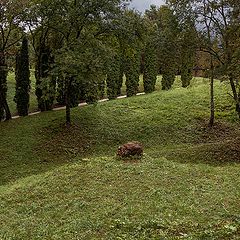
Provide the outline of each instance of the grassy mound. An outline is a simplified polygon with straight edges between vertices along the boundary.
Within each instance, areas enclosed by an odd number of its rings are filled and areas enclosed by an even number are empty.
[[[174,89],[167,92],[161,91],[148,95],[113,101],[96,105],[73,109],[73,125],[69,129],[64,126],[64,112],[49,112],[0,124],[1,141],[0,146],[1,155],[0,168],[0,218],[1,222],[0,239],[240,239],[240,182],[239,165],[240,133],[239,124],[227,94],[228,88],[224,83],[216,82],[215,86],[216,90],[217,124],[211,131],[207,127],[209,99],[207,79],[196,79],[193,85],[186,89],[179,88],[180,83],[176,82]],[[118,146],[129,141],[141,141],[145,147],[145,154],[141,161],[121,161],[115,158],[115,154]]]

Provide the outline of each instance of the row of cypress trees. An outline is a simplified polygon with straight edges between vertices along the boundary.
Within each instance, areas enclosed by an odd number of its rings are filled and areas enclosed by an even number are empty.
[[[77,62],[76,55],[72,57],[74,66],[73,69],[81,69],[78,71],[61,71],[60,69],[58,74],[53,73],[57,64],[61,67],[58,61],[56,52],[66,50],[59,39],[58,33],[46,30],[46,34],[41,33],[44,29],[40,28],[35,31],[37,41],[33,42],[36,58],[35,74],[36,82],[36,93],[38,104],[38,108],[42,111],[51,110],[55,101],[61,105],[65,105],[67,101],[70,107],[74,107],[78,105],[79,101],[83,100],[89,103],[94,103],[105,95],[105,85],[107,85],[107,94],[109,99],[114,99],[121,94],[121,89],[123,82],[124,73],[126,77],[126,88],[127,96],[133,96],[137,94],[139,85],[139,75],[143,72],[144,88],[145,93],[152,93],[155,89],[157,76],[160,71],[163,75],[162,84],[162,88],[166,90],[170,89],[175,79],[175,75],[180,64],[176,62],[176,54],[175,48],[179,50],[177,45],[176,36],[179,32],[173,13],[165,6],[158,10],[153,9],[143,18],[133,11],[126,11],[126,14],[114,30],[112,30],[112,39],[108,41],[113,43],[112,49],[117,50],[112,57],[110,64],[101,63],[101,71],[97,69],[98,63],[95,67],[89,63],[84,64],[87,57],[78,65],[74,65],[74,61]],[[16,59],[16,92],[14,100],[16,102],[19,115],[24,116],[28,114],[29,104],[30,81],[28,43],[26,35],[23,40],[21,48],[17,54]],[[188,52],[189,44],[187,40],[192,38],[182,37],[186,43],[182,48],[182,67],[181,71],[182,75],[183,87],[187,87],[190,83],[191,77],[192,61],[192,50],[190,57],[184,52]],[[6,99],[5,78],[7,70],[0,68],[0,85],[0,121],[3,114],[7,110],[3,106],[4,103],[2,99]],[[91,52],[97,52],[92,38],[89,45],[89,51],[91,56],[95,56]],[[0,66],[4,66],[2,59],[0,51]],[[76,52],[76,46],[74,46],[71,51]],[[83,69],[78,68],[80,64],[84,65]],[[190,32],[186,32],[184,36],[188,36]],[[79,71],[82,75],[78,79]],[[80,50],[79,55],[83,55]],[[107,56],[105,61],[108,62]],[[41,34],[46,37],[41,37]]]
[[[141,73],[141,61],[145,62],[144,63],[143,71],[144,91],[146,93],[150,93],[155,91],[155,87],[158,73],[157,60],[157,55],[156,50],[154,44],[148,43],[143,50],[136,48],[126,52],[117,54],[113,56],[111,63],[109,67],[106,81],[107,83],[107,93],[109,100],[114,99],[121,94],[121,88],[123,83],[123,79],[124,73],[126,78],[126,92],[128,97],[134,96],[138,93],[139,81],[139,77]]]
[[[121,94],[121,89],[123,82],[123,74],[125,73],[126,77],[127,97],[136,95],[138,91],[141,59],[141,52],[137,50],[132,50],[123,60],[123,56],[120,51],[115,54],[108,69],[106,80],[108,99],[114,99]],[[57,90],[57,102],[61,105],[65,105],[65,95],[64,90],[65,86],[62,85],[61,76],[54,80],[52,78],[49,74],[52,59],[49,47],[44,46],[40,51],[41,52],[41,56],[36,64],[35,76],[36,78],[36,94],[38,102],[38,108],[42,111],[51,110],[54,102],[54,97],[48,97],[50,96],[54,96]],[[22,116],[28,115],[29,105],[30,81],[29,60],[28,41],[26,36],[22,40],[22,45],[16,56],[16,67],[15,71],[16,87],[16,92],[14,100],[16,102],[18,114]],[[89,103],[94,103],[100,98],[104,97],[105,85],[105,79],[103,78],[99,83],[93,80],[95,77],[90,74],[85,78],[93,81],[86,81],[85,83],[79,84],[78,82],[71,84],[71,96],[70,103],[71,107],[76,107],[80,100],[85,100]],[[144,60],[145,64],[144,71],[144,89],[147,94],[154,91],[158,72],[157,71],[157,56],[153,45],[147,43],[144,55]]]
[[[125,53],[119,50],[112,57],[110,64],[107,69],[106,76],[95,76],[89,73],[86,76],[84,82],[75,81],[74,76],[71,80],[70,99],[69,99],[71,107],[76,107],[80,100],[84,100],[88,103],[95,103],[100,98],[104,98],[105,88],[105,83],[107,88],[107,95],[110,100],[117,98],[121,93],[121,89],[123,82],[123,76],[125,73],[126,79],[126,91],[128,97],[136,95],[138,91],[139,83],[139,78],[141,66],[141,59],[144,63],[143,71],[144,89],[145,93],[149,93],[154,92],[158,73],[158,61],[155,43],[153,39],[149,39],[146,43],[144,49],[134,49]],[[57,102],[61,105],[65,105],[65,87],[61,80],[61,76],[54,77],[49,74],[51,70],[51,65],[54,61],[50,48],[46,46],[42,46],[40,50],[41,55],[36,64],[35,76],[36,78],[36,94],[38,102],[38,108],[42,111],[51,110],[56,96]],[[20,116],[24,116],[28,115],[29,103],[30,81],[28,42],[26,35],[22,40],[22,45],[16,56],[16,68],[15,72],[16,76],[16,92],[14,100],[16,103],[18,112]],[[166,65],[166,69],[162,69],[163,75],[162,86],[164,90],[170,89],[175,78],[175,69],[169,67],[172,65]],[[189,67],[184,66],[182,70],[182,75],[185,76],[183,85],[188,87],[191,77],[191,72],[188,71]],[[100,81],[97,80],[101,77]]]

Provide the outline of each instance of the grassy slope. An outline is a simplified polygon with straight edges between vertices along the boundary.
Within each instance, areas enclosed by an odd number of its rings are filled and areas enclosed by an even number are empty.
[[[8,87],[7,98],[11,112],[13,115],[17,115],[16,104],[14,101],[15,91],[15,76],[13,72],[10,72],[8,76]],[[30,103],[29,112],[33,112],[37,111],[38,106],[37,105],[37,101],[35,93],[35,81],[34,72],[32,69],[31,74],[31,78],[30,76],[31,82],[30,101]],[[143,76],[140,76],[140,82],[139,91],[142,92],[144,91],[143,84]],[[161,77],[158,77],[157,83],[156,86],[156,90],[160,90],[161,86]],[[124,82],[122,89],[122,93],[123,95],[126,94],[126,87]],[[124,81],[125,83],[125,79],[124,77]]]
[[[180,82],[176,83],[174,90],[166,92],[157,92],[150,95],[120,100],[73,110],[73,125],[69,130],[64,127],[64,112],[52,112],[0,124],[1,141],[0,146],[1,157],[0,166],[1,171],[0,178],[0,239],[162,239],[209,239],[240,239],[240,175],[239,170],[240,154],[239,143],[240,129],[229,103],[224,84],[216,83],[216,91],[218,124],[211,132],[205,130],[205,121],[208,116],[208,86],[205,80],[195,80],[194,86],[187,89],[178,88]],[[145,144],[145,155],[141,161],[125,162],[118,160],[114,157],[118,144],[137,139]]]

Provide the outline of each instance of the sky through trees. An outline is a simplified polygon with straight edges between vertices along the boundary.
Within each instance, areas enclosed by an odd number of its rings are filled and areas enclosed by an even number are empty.
[[[159,6],[165,3],[165,1],[163,0],[133,0],[131,4],[129,5],[132,7],[142,12],[143,12],[147,9],[149,9],[150,5],[155,4],[153,5]]]

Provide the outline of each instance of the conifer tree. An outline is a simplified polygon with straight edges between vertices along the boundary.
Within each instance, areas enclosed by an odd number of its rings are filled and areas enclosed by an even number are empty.
[[[162,90],[169,90],[172,86],[175,80],[175,76],[177,71],[177,67],[179,56],[178,40],[179,28],[177,19],[174,15],[173,11],[167,6],[161,6],[158,11],[157,18],[157,23],[159,30],[159,57],[160,65],[163,77],[162,80]]]
[[[143,73],[144,89],[145,93],[150,93],[154,91],[155,89],[156,81],[158,72],[157,67],[157,59],[156,48],[154,44],[153,39],[150,39],[147,43],[145,48],[144,61],[144,75]]]
[[[20,17],[26,7],[26,1],[11,1],[1,0],[0,3],[0,61],[0,121],[4,119],[5,120],[11,120],[11,114],[7,99],[7,84],[8,66],[8,62],[9,58],[8,57],[11,53],[16,43],[20,41],[22,37],[22,30],[23,24],[18,24],[22,21],[19,21],[21,17]]]
[[[182,87],[185,88],[189,86],[193,77],[192,72],[193,66],[193,62],[189,62],[187,59],[186,61],[182,62],[181,69],[181,75]]]
[[[196,30],[193,23],[190,19],[187,19],[186,21],[182,23],[182,27],[181,25],[182,30],[180,34],[181,55],[181,75],[182,87],[186,88],[187,87],[189,86],[193,76],[192,72],[193,70],[195,60],[196,48],[196,43],[197,35]]]
[[[99,96],[98,79],[98,75],[97,77],[94,73],[90,73],[90,72],[86,75],[85,88],[85,97],[86,101],[88,104],[92,104],[97,103],[98,99],[99,101]]]
[[[120,72],[118,80],[119,80],[117,88],[117,95],[121,95],[121,90],[123,79],[123,72],[126,77],[126,89],[128,97],[136,95],[138,91],[140,70],[141,60],[140,62],[141,56],[141,52],[143,47],[142,45],[142,41],[144,33],[144,28],[143,19],[139,13],[133,10],[126,10],[123,15],[121,19],[120,28],[120,33],[117,35],[120,36],[119,41],[120,58],[123,60],[120,63]]]
[[[121,91],[123,84],[124,71],[124,67],[123,63],[119,63],[121,64],[119,72],[119,75],[117,83],[117,96],[121,96]]]
[[[113,58],[111,62],[108,70],[107,79],[107,94],[109,99],[111,100],[117,98],[117,96],[119,92],[119,86],[120,84],[118,83],[120,74],[120,59],[118,55],[116,54]]]
[[[121,89],[123,84],[124,68],[124,50],[121,49],[123,48],[121,45],[120,49],[119,58],[119,75],[117,81],[117,96],[120,96],[121,94]]]
[[[104,76],[99,76],[99,81],[98,85],[99,97],[101,99],[103,99],[105,95],[106,80],[106,75],[102,75]]]
[[[27,116],[28,114],[29,104],[30,80],[29,59],[28,46],[28,42],[27,37],[24,37],[23,39],[21,48],[19,52],[16,57],[16,68],[15,72],[16,80],[16,91],[14,99],[17,105],[17,110],[19,115],[22,116]]]
[[[160,54],[162,58],[161,68],[162,72],[162,90],[167,90],[171,89],[173,84],[174,84],[177,68],[177,56],[176,47],[177,49],[176,43],[173,39],[169,39],[173,37],[170,33],[170,35],[165,34],[167,35],[163,36],[161,46],[161,54]]]
[[[168,68],[170,69],[164,69],[162,72],[163,77],[162,78],[162,90],[167,90],[171,89],[172,86],[175,80],[175,75],[176,75],[175,73],[176,69],[172,67]]]
[[[133,96],[137,94],[139,85],[140,67],[140,54],[138,50],[134,50],[130,53],[132,54],[128,54],[125,59],[125,66],[126,84],[126,88],[127,96],[129,97]]]

